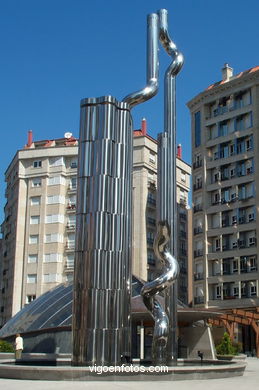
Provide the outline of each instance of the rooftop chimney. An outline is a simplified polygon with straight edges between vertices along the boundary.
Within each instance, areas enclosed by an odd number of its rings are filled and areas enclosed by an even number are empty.
[[[181,159],[182,159],[182,148],[181,144],[178,144],[177,149],[177,157]]]
[[[226,63],[225,63],[223,68],[222,69],[222,80],[225,81],[229,81],[229,80],[233,75],[233,68],[232,68]]]
[[[32,130],[29,130],[28,133],[27,147],[31,147],[31,146],[33,142],[33,134]]]
[[[141,124],[141,131],[143,135],[147,135],[147,125],[146,120],[147,119],[143,118]]]

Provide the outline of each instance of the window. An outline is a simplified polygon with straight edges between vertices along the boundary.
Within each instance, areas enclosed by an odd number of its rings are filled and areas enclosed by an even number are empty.
[[[67,223],[67,227],[75,227],[76,223],[76,216],[74,215],[69,215]]]
[[[32,181],[32,187],[41,187],[41,178],[33,178]]]
[[[221,299],[222,291],[222,287],[220,286],[216,286],[215,291],[216,295],[216,299]]]
[[[257,294],[257,289],[256,284],[255,286],[254,284],[250,286],[250,296],[256,296]]]
[[[35,197],[31,197],[31,206],[35,206],[40,205],[41,197],[39,196]]]
[[[67,255],[66,266],[68,268],[74,268],[74,256],[72,253],[71,255]]]
[[[36,215],[38,216],[31,216],[30,219],[30,224],[39,224],[40,220],[40,216]]]
[[[47,196],[47,200],[46,198],[47,204],[65,204],[65,197],[60,195],[53,195],[51,196]]]
[[[62,275],[60,274],[44,274],[43,277],[43,282],[45,283],[62,282]]]
[[[70,273],[66,275],[66,281],[68,282],[72,282],[73,280],[73,275],[74,274]]]
[[[78,163],[77,159],[72,159],[70,163],[70,167],[73,168],[77,168],[78,164]]]
[[[149,162],[153,164],[157,163],[156,162],[156,154],[150,151],[149,156]]]
[[[44,255],[44,262],[49,262],[47,263],[54,262],[62,262],[62,254],[56,253],[49,253]]]
[[[185,183],[186,181],[186,173],[183,171],[181,171],[181,181]]]
[[[60,214],[56,214],[58,215],[46,215],[45,220],[46,225],[48,223],[64,223],[64,215]]]
[[[62,243],[63,241],[63,235],[57,233],[53,233],[51,234],[46,234],[45,237],[45,243],[60,242]]]
[[[37,283],[37,275],[35,274],[28,274],[27,277],[27,283],[33,284]]]
[[[37,263],[38,261],[38,255],[36,254],[30,254],[32,255],[28,255],[28,263]]]
[[[200,111],[199,111],[195,113],[194,118],[195,136],[195,147],[197,147],[201,145],[201,116]]]
[[[33,168],[41,168],[42,166],[42,161],[40,160],[36,160],[34,161],[33,162]]]
[[[30,235],[29,238],[29,244],[38,244],[38,240],[39,236],[37,235]]]
[[[235,297],[239,297],[239,287],[238,286],[234,286],[233,289],[233,296]]]
[[[72,189],[76,189],[77,187],[77,177],[72,177],[70,181],[70,188]]]
[[[56,176],[48,178],[48,184],[49,186],[54,185],[65,185],[66,183],[65,178],[62,176]]]
[[[50,166],[53,167],[58,166],[62,166],[66,165],[64,163],[64,157],[53,157],[55,158],[50,158],[49,163]]]
[[[26,304],[28,304],[35,300],[36,299],[36,295],[27,295],[26,298]]]
[[[237,273],[238,271],[238,260],[233,260],[232,265],[232,271],[233,273]]]

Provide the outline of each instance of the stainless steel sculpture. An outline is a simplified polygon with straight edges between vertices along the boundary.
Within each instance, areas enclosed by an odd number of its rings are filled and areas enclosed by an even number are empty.
[[[176,242],[174,235],[170,237],[170,229],[174,232],[176,211],[175,196],[175,76],[181,69],[183,58],[170,38],[167,29],[167,10],[162,10],[157,14],[150,14],[148,18],[147,39],[147,85],[142,89],[128,95],[120,102],[111,96],[83,99],[81,103],[78,180],[77,207],[77,223],[74,284],[73,319],[73,351],[72,364],[81,366],[97,364],[102,365],[121,364],[124,358],[131,355],[130,305],[131,289],[131,263],[132,219],[131,213],[132,189],[131,175],[132,171],[132,121],[130,112],[131,108],[153,97],[158,92],[158,33],[164,47],[173,60],[166,73],[165,82],[165,132],[160,136],[159,157],[159,187],[158,233],[155,245],[156,254],[164,266],[165,273],[153,282],[145,285],[143,289],[144,301],[152,313],[155,321],[153,352],[155,362],[170,361],[176,358],[176,345],[174,341],[175,334],[170,338],[171,331],[176,332],[176,294],[169,293],[165,312],[156,299],[156,294],[172,284],[178,276],[179,270],[178,263],[170,253],[167,244],[174,254]]]
[[[81,366],[97,364],[102,365],[114,365],[122,363],[124,357],[131,356],[130,306],[131,288],[131,263],[132,219],[131,215],[132,189],[131,175],[132,171],[132,121],[130,113],[130,108],[151,98],[158,90],[158,18],[156,14],[152,14],[148,16],[147,60],[147,86],[141,90],[126,97],[123,102],[118,102],[115,98],[108,96],[100,98],[85,99],[81,101],[77,209],[77,220],[74,287],[73,318],[73,351],[72,364]]]
[[[168,343],[169,331],[169,318],[157,297],[157,294],[162,291],[171,286],[171,285],[177,278],[179,274],[179,266],[177,261],[169,252],[167,246],[170,239],[170,230],[167,222],[159,221],[157,227],[157,234],[154,243],[154,250],[157,257],[161,262],[165,272],[154,280],[145,284],[142,289],[141,293],[143,297],[143,301],[152,314],[155,322],[154,327],[152,349],[152,355],[154,363],[159,364],[167,362],[167,354],[166,347]]]
[[[175,256],[177,252],[176,249],[177,238],[176,229],[177,224],[176,185],[176,120],[175,77],[180,71],[183,65],[183,57],[170,37],[168,31],[167,10],[163,9],[158,12],[159,18],[159,38],[166,51],[173,59],[165,74],[164,93],[164,132],[158,136],[158,204],[157,213],[158,227],[157,238],[154,243],[154,249],[157,256],[165,266],[162,275],[152,282],[147,284],[143,287],[142,294],[148,307],[153,307],[152,313],[155,321],[155,325],[152,352],[154,362],[162,362],[171,365],[176,364],[178,351],[177,340],[177,286],[176,282],[179,272],[179,265],[173,256],[169,254],[168,250]],[[164,244],[168,243],[168,248],[164,250],[164,256],[161,256],[158,245],[161,235],[161,226],[167,226],[171,232],[170,238],[165,232],[166,241]],[[159,292],[165,289],[165,311],[159,304],[154,294]],[[164,258],[166,252],[171,261],[166,264]]]

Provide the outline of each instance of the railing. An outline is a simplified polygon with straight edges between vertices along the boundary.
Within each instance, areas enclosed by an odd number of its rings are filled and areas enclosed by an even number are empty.
[[[197,272],[199,273],[194,273],[194,279],[195,281],[199,280],[203,280],[204,279],[204,275],[203,272]]]
[[[202,166],[202,160],[198,160],[200,161],[195,161],[193,164],[193,169],[196,169]]]
[[[204,301],[204,296],[197,296],[195,297],[194,298],[194,304],[203,304],[205,300]]]
[[[150,206],[151,205],[155,207],[156,205],[156,199],[149,197],[147,198],[147,202]]]
[[[202,205],[200,204],[196,205],[195,205],[193,209],[194,213],[204,210],[202,208]]]
[[[194,250],[194,258],[198,257],[203,256],[203,250],[201,249],[197,249],[199,250]]]
[[[199,226],[200,227],[194,227],[193,234],[194,232],[194,236],[195,235],[203,233],[203,228]]]

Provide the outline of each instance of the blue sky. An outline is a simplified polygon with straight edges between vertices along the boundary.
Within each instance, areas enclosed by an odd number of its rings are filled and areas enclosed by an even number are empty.
[[[141,88],[145,85],[146,51],[146,15],[162,8],[168,9],[170,33],[185,57],[185,64],[177,80],[177,139],[183,146],[183,158],[190,163],[190,120],[186,102],[212,83],[221,79],[221,68],[226,61],[234,68],[234,74],[259,64],[258,30],[259,0],[242,1],[238,0],[176,0],[172,1],[138,0],[125,1],[121,0],[100,1],[78,0],[8,0],[0,3],[0,126],[2,138],[0,154],[2,162],[0,168],[0,216],[5,203],[4,194],[4,172],[17,150],[23,147],[26,142],[28,129],[33,129],[34,140],[60,138],[68,130],[78,137],[80,99],[86,97],[95,97],[109,94],[114,96],[119,100],[129,93]],[[152,100],[133,109],[134,128],[139,128],[142,116],[147,118],[149,132],[154,138],[163,128],[163,74],[171,59],[161,49],[160,54],[160,93]]]

